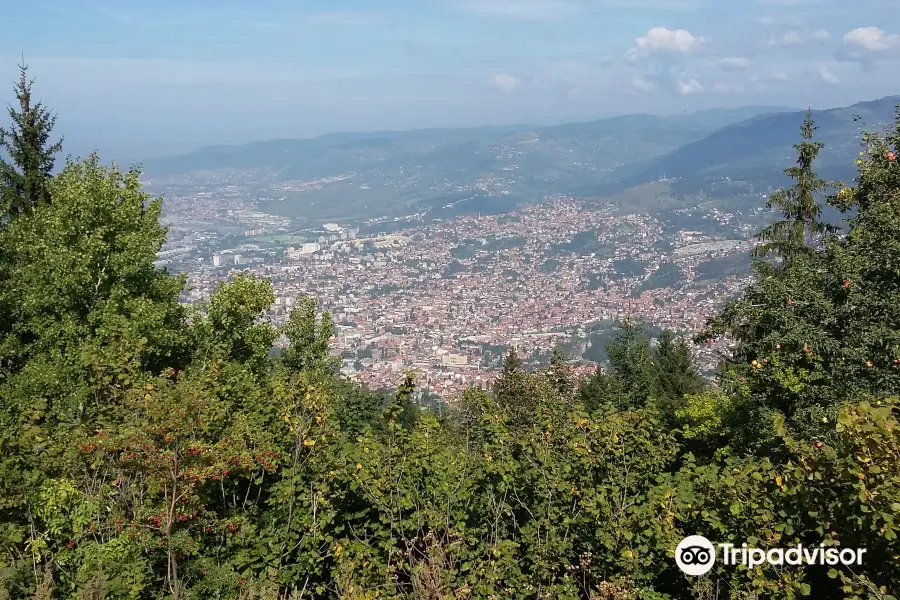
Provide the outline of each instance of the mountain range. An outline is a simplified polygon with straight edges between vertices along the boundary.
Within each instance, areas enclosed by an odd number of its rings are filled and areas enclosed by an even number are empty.
[[[188,176],[202,179],[212,172],[251,172],[261,184],[334,179],[281,195],[271,212],[307,218],[313,206],[316,218],[358,218],[424,211],[443,215],[457,211],[493,212],[509,210],[517,204],[536,201],[549,195],[570,194],[585,196],[605,195],[662,178],[699,182],[724,178],[753,180],[774,187],[785,183],[783,170],[794,162],[794,149],[806,111],[787,107],[753,106],[669,116],[638,114],[542,127],[523,125],[362,133],[333,133],[309,139],[272,140],[243,145],[206,147],[177,157],[146,162],[144,177],[161,184]],[[811,111],[817,125],[816,138],[826,144],[817,166],[825,177],[845,179],[851,177],[861,131],[880,129],[892,121],[900,96],[893,96],[845,107]]]
[[[390,164],[429,158],[459,160],[457,155],[468,149],[475,155],[510,145],[536,143],[539,150],[529,148],[529,153],[541,155],[568,154],[578,150],[579,155],[608,151],[623,151],[630,155],[646,145],[655,146],[645,150],[654,155],[700,139],[721,127],[756,116],[787,111],[792,113],[798,109],[764,106],[751,106],[732,109],[712,109],[689,114],[665,117],[643,114],[636,114],[579,122],[537,127],[529,125],[490,126],[455,129],[427,129],[403,131],[339,132],[306,139],[280,139],[237,145],[204,147],[186,154],[145,162],[147,174],[154,177],[227,169],[262,169],[280,171],[284,176],[326,177],[386,162]]]
[[[652,161],[636,177],[638,183],[658,173],[665,173],[667,177],[724,176],[738,177],[751,173],[780,172],[794,160],[796,154],[792,146],[800,139],[800,127],[806,113],[802,111],[759,115],[722,127],[700,140],[688,144]],[[859,149],[860,136],[864,130],[881,130],[894,120],[895,108],[900,102],[900,96],[892,96],[877,100],[857,103],[849,107],[811,111],[817,128],[814,137],[825,145],[817,160],[817,168],[823,172],[852,168],[853,157]]]

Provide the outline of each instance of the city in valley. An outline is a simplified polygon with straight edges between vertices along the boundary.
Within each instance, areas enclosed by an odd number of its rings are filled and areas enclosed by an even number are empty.
[[[487,384],[497,373],[504,353],[511,346],[533,364],[545,363],[551,349],[560,344],[576,370],[588,370],[604,356],[602,346],[617,322],[633,319],[688,335],[700,328],[709,314],[748,283],[749,256],[765,200],[743,215],[700,204],[677,209],[663,216],[625,210],[602,201],[565,196],[555,197],[502,214],[461,216],[427,222],[416,215],[351,224],[327,223],[290,234],[291,219],[268,213],[230,187],[186,197],[167,197],[167,219],[176,225],[157,263],[190,276],[185,303],[206,301],[219,283],[238,272],[249,272],[272,280],[277,298],[267,317],[278,326],[302,296],[315,296],[320,309],[330,311],[337,330],[333,351],[342,357],[341,371],[376,388],[393,387],[408,370],[416,371],[421,388],[448,400],[467,387]],[[698,362],[707,371],[714,369],[720,347],[696,347]],[[681,227],[679,223],[700,223],[700,228]]]
[[[551,349],[559,344],[573,367],[588,368],[606,361],[605,346],[625,319],[643,321],[652,340],[666,327],[683,336],[695,333],[726,299],[739,294],[750,280],[750,256],[757,234],[779,214],[766,206],[773,191],[792,185],[781,169],[796,161],[791,143],[807,112],[769,107],[749,107],[666,117],[642,115],[560,125],[324,135],[313,139],[278,140],[224,148],[211,147],[149,164],[144,176],[147,191],[164,198],[163,218],[171,230],[157,264],[188,274],[190,287],[183,301],[200,304],[234,272],[247,271],[272,280],[277,298],[267,317],[278,326],[302,296],[315,296],[319,309],[330,311],[338,331],[332,349],[342,357],[341,371],[376,388],[393,388],[409,369],[418,373],[419,388],[448,399],[470,386],[487,384],[497,374],[503,355],[513,346],[531,367],[546,363]],[[859,119],[873,129],[893,121],[896,96],[817,112],[823,125],[815,134],[824,143],[821,176],[832,181],[853,178],[844,168],[858,153]],[[712,344],[694,347],[700,367],[709,375],[720,362],[722,347]]]

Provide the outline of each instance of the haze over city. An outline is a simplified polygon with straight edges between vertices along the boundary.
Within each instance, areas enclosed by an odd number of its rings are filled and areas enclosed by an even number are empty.
[[[899,74],[900,18],[890,0],[761,0],[716,2],[701,0],[449,0],[366,2],[210,1],[3,2],[5,31],[0,41],[0,81],[12,81],[22,54],[41,83],[40,96],[60,113],[59,131],[67,136],[70,150],[79,154],[97,147],[134,160],[208,145],[316,135],[329,132],[520,123],[548,124],[628,113],[678,114],[686,110],[759,104],[823,108],[889,95]],[[8,102],[10,89],[4,86],[0,98]]]

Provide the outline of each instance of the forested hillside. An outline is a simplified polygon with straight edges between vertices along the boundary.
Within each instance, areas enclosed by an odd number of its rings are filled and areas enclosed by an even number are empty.
[[[726,337],[732,344],[714,388],[697,376],[686,341],[666,333],[652,346],[638,324],[626,324],[607,347],[611,367],[583,380],[574,379],[558,351],[547,369],[527,373],[513,350],[506,358],[502,375],[491,389],[471,389],[451,414],[439,418],[412,403],[415,381],[408,376],[388,401],[340,377],[327,349],[334,325],[310,298],[300,302],[281,332],[260,318],[273,299],[271,283],[241,275],[220,286],[204,309],[190,312],[177,303],[184,280],[152,266],[167,233],[158,221],[162,202],[143,193],[136,172],[103,165],[97,156],[71,160],[54,177],[53,115],[32,99],[24,70],[9,123],[0,136],[9,160],[0,164],[0,597],[15,599],[501,599],[618,599],[894,598],[900,574],[896,516],[900,509],[900,436],[897,393],[900,386],[900,202],[900,117],[889,134],[865,136],[854,185],[827,186],[812,170],[819,148],[811,120],[805,124],[785,191],[770,198],[785,217],[764,231],[751,286],[708,324],[695,343]],[[695,534],[741,546],[866,548],[861,566],[715,566],[706,577],[688,577],[675,566],[674,551],[681,538]],[[846,236],[821,225],[819,199],[853,216]],[[281,333],[290,345],[274,360],[268,352]]]

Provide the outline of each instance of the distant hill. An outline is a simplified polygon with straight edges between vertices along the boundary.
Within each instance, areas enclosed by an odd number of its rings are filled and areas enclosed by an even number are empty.
[[[689,126],[695,126],[699,128],[717,129],[741,121],[762,115],[796,112],[802,110],[795,107],[769,106],[759,105],[727,109],[717,108],[704,110],[677,116],[669,118],[674,121]]]
[[[774,107],[757,106],[702,111],[696,113],[667,117],[638,114],[550,126],[518,125],[456,129],[432,129],[362,133],[346,132],[332,133],[313,138],[273,140],[241,145],[205,147],[183,155],[147,161],[144,166],[147,177],[166,177],[194,172],[231,169],[266,170],[284,179],[328,177],[344,173],[396,167],[410,168],[423,162],[448,173],[497,167],[497,152],[512,147],[514,155],[539,164],[528,165],[543,170],[549,168],[551,177],[563,165],[592,161],[592,170],[609,168],[604,162],[613,161],[621,163],[656,155],[696,140],[723,125],[778,109]],[[477,155],[488,155],[490,160],[479,160]]]
[[[800,140],[800,129],[807,111],[797,111],[755,116],[726,126],[701,139],[653,159],[628,180],[634,183],[656,178],[661,175],[671,178],[706,176],[728,176],[734,178],[746,174],[762,175],[767,172],[779,174],[795,160],[795,151],[792,146]],[[861,132],[865,129],[880,130],[893,121],[895,108],[900,101],[900,96],[890,96],[878,100],[858,103],[849,107],[812,111],[817,128],[815,139],[824,142],[825,146],[817,163],[820,170],[846,170],[852,167],[852,159],[858,147]]]
[[[613,194],[624,211],[639,203],[644,210],[663,210],[699,196],[740,204],[787,182],[782,171],[793,163],[805,111],[783,107],[755,106],[662,116],[638,114],[548,126],[513,125],[509,126],[329,134],[310,139],[273,140],[243,145],[206,147],[181,156],[145,163],[144,175],[155,192],[171,186],[202,186],[229,181],[262,199],[263,210],[311,223],[424,213],[428,219],[452,218],[461,214],[500,213],[555,195],[575,195],[603,200]],[[814,111],[818,139],[827,145],[816,166],[827,179],[851,180],[861,129],[881,129],[892,120],[900,95],[842,108]],[[676,179],[670,194],[642,187],[630,196],[621,192],[662,178]]]

